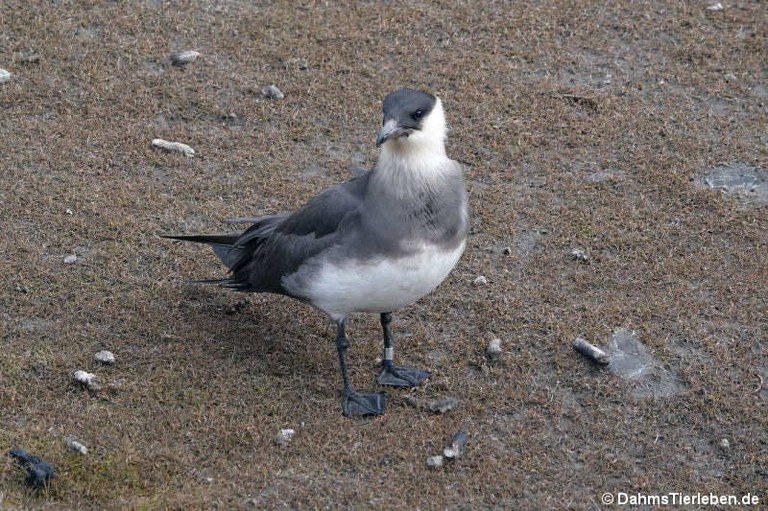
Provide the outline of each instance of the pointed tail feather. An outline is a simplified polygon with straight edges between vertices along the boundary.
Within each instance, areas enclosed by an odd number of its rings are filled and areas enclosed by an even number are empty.
[[[237,241],[239,234],[218,234],[216,235],[162,235],[163,238],[209,244],[232,245]]]
[[[223,234],[219,235],[182,235],[178,236],[164,235],[163,238],[200,243],[211,245],[214,252],[221,261],[231,270],[239,260],[242,254],[242,250],[233,246],[240,236],[237,234]],[[210,281],[212,283],[217,281]]]

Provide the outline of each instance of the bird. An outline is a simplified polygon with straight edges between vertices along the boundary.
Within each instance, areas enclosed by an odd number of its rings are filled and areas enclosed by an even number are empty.
[[[383,122],[374,143],[381,149],[374,167],[320,193],[295,212],[238,220],[252,224],[244,232],[206,235],[166,235],[165,238],[208,244],[230,273],[224,278],[200,280],[237,291],[285,295],[315,307],[329,316],[336,326],[336,345],[342,381],[341,414],[350,417],[383,415],[385,408],[385,392],[359,393],[350,384],[346,360],[349,343],[346,333],[346,322],[352,313],[378,313],[383,337],[382,370],[377,379],[380,385],[399,387],[416,387],[431,375],[428,371],[394,365],[394,341],[391,329],[392,313],[415,302],[435,290],[456,266],[465,249],[469,227],[470,213],[462,165],[447,155],[445,145],[448,130],[442,101],[437,95],[405,87],[388,94],[382,104]]]

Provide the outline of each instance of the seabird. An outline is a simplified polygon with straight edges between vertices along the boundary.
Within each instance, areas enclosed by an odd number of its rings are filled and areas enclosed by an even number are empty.
[[[237,291],[282,294],[312,305],[326,313],[337,325],[336,343],[343,385],[342,413],[346,416],[381,415],[385,406],[384,392],[358,393],[350,386],[345,355],[349,345],[344,329],[350,313],[380,313],[384,348],[383,369],[377,380],[383,386],[416,386],[430,376],[430,372],[394,365],[393,340],[390,327],[392,312],[413,303],[434,290],[453,269],[464,251],[469,221],[469,210],[461,165],[446,155],[445,144],[447,128],[441,99],[431,94],[409,89],[401,89],[388,95],[383,102],[383,125],[375,141],[382,151],[374,168],[319,194],[294,213],[247,219],[254,223],[242,233],[211,235],[165,236],[174,239],[209,244],[229,271],[227,279],[206,280]]]

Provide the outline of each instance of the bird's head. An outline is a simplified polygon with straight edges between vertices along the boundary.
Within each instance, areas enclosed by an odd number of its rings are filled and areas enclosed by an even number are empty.
[[[376,139],[376,145],[381,146],[386,143],[393,145],[402,150],[431,149],[444,150],[444,143],[447,129],[442,104],[439,98],[431,94],[406,88],[390,93],[383,101],[383,126]]]

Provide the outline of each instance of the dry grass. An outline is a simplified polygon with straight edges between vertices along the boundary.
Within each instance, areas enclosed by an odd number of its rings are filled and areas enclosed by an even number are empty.
[[[761,493],[768,487],[768,354],[768,220],[765,207],[749,207],[694,185],[694,176],[717,163],[742,162],[768,169],[766,34],[768,15],[760,2],[728,2],[722,12],[707,11],[703,2],[519,3],[464,2],[349,5],[263,3],[68,2],[29,4],[12,0],[0,6],[0,65],[14,74],[0,89],[2,252],[4,283],[0,293],[0,448],[24,447],[54,463],[60,474],[48,491],[31,495],[8,457],[0,466],[0,508],[105,509],[278,508],[599,508],[603,491]],[[292,209],[323,188],[350,176],[349,165],[372,165],[381,97],[403,84],[441,92],[452,127],[449,152],[466,163],[474,213],[473,235],[461,264],[439,291],[394,317],[400,357],[435,372],[431,383],[411,392],[424,398],[459,397],[461,407],[441,417],[415,410],[404,401],[410,391],[390,390],[386,416],[354,422],[339,415],[339,384],[331,330],[321,314],[280,297],[234,295],[215,288],[187,286],[180,279],[220,274],[212,254],[157,239],[157,233],[223,230],[220,219]],[[569,346],[577,334],[603,345],[616,327],[635,329],[657,358],[678,375],[682,392],[667,398],[633,398],[630,383],[588,365]],[[360,388],[372,388],[380,340],[375,317],[359,317],[351,324],[353,381]],[[465,459],[433,472],[423,464],[460,428],[471,435]],[[190,159],[152,149],[155,137],[189,143],[200,156]],[[79,368],[95,371],[105,388],[92,393],[71,385],[70,373]],[[504,339],[504,364],[488,367],[483,349],[493,335]],[[197,48],[203,56],[183,70],[168,65],[170,52]],[[104,347],[117,353],[115,367],[97,367],[90,357]],[[85,458],[68,452],[63,439],[74,435],[92,449]],[[286,449],[273,444],[281,427],[297,428],[296,440]],[[287,94],[283,101],[263,100],[259,89],[274,82]],[[567,255],[577,245],[592,254],[591,264],[578,264]],[[476,275],[486,275],[488,286],[471,286]],[[80,259],[68,266],[61,259],[74,251]],[[730,439],[730,450],[718,448],[720,438]]]

